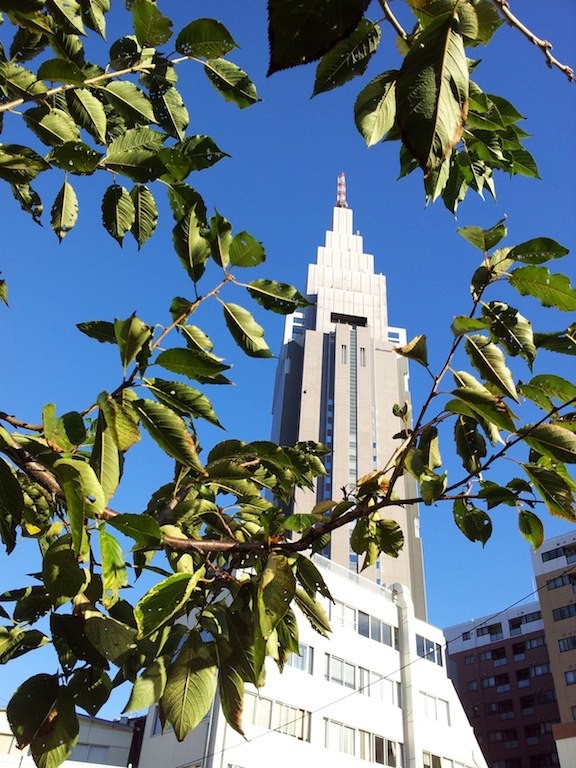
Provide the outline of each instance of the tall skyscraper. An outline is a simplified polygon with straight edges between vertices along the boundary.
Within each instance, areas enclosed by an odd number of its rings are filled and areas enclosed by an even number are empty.
[[[393,405],[410,402],[407,361],[394,352],[394,347],[406,343],[406,330],[389,326],[385,275],[374,273],[374,257],[363,250],[363,238],[353,230],[353,211],[348,207],[344,173],[339,175],[332,230],[326,232],[325,244],[318,248],[317,261],[308,268],[307,297],[312,306],[287,318],[284,340],[278,366],[273,405],[273,439],[288,445],[298,440],[321,441],[331,450],[325,460],[327,475],[318,482],[316,492],[298,492],[294,507],[299,511],[309,510],[317,501],[342,498],[342,488],[352,489],[359,477],[383,466],[399,443],[392,436],[401,429],[401,422],[392,412]],[[397,559],[384,555],[363,574],[379,584],[402,583],[409,587],[414,601],[416,617],[426,619],[426,609],[422,555],[417,505],[387,508],[386,514],[401,525],[405,539],[404,549]],[[343,528],[334,532],[326,556],[354,572],[362,566],[349,544],[351,528]],[[398,481],[397,493],[408,499],[417,495],[415,484],[409,476]]]

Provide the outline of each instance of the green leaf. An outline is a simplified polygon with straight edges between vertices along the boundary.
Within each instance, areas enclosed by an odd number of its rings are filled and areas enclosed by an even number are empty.
[[[542,498],[551,514],[568,520],[573,523],[576,521],[576,513],[573,490],[564,478],[556,472],[533,464],[522,464],[523,468],[534,486]]]
[[[527,510],[521,509],[519,513],[518,523],[521,534],[532,546],[534,550],[539,548],[542,544],[544,540],[544,527],[540,519],[533,513]]]
[[[54,108],[50,109],[43,107],[35,107],[26,111],[23,116],[27,125],[42,142],[50,146],[57,145],[68,142],[75,142],[80,140],[80,133],[72,117],[62,110]]]
[[[184,338],[188,347],[194,349],[196,349],[207,352],[211,352],[213,348],[213,345],[209,337],[198,327],[190,324],[185,325],[179,325],[178,329]]]
[[[528,295],[537,298],[544,307],[554,307],[563,311],[576,311],[576,290],[571,287],[568,277],[563,274],[551,274],[546,267],[538,266],[526,266],[513,270],[509,278],[509,283],[522,295]]]
[[[181,416],[188,416],[194,418],[202,418],[217,426],[221,426],[209,400],[202,392],[184,383],[155,378],[146,382],[147,386],[159,401],[170,408]]]
[[[75,672],[69,683],[69,690],[74,700],[75,705],[84,709],[87,713],[93,717],[95,716],[108,699],[112,690],[112,682],[105,671],[96,667],[89,667],[85,669],[80,669]]]
[[[367,146],[372,146],[382,140],[387,133],[394,127],[396,116],[396,82],[398,75],[398,70],[390,70],[379,75],[375,78],[359,93],[354,106],[354,114],[356,126],[366,142]]]
[[[171,723],[178,741],[183,741],[187,734],[197,726],[207,713],[214,699],[217,682],[217,667],[213,658],[212,645],[203,643],[194,632],[189,638],[170,667],[166,686],[160,701],[161,711],[167,721]]]
[[[195,213],[194,209],[190,209],[178,223],[173,230],[173,244],[180,260],[189,277],[195,282],[199,280],[204,272],[206,262],[210,254],[210,246],[207,240],[201,233],[201,225]]]
[[[79,725],[71,695],[65,687],[58,685],[58,679],[56,675],[38,674],[25,681],[16,691],[8,703],[6,711],[11,730],[15,735],[20,749],[30,745],[30,751],[38,768],[57,768],[70,754],[77,741]]]
[[[8,555],[12,552],[16,544],[16,532],[24,506],[24,497],[19,482],[7,463],[0,457],[0,534]]]
[[[51,164],[63,170],[76,175],[90,175],[95,171],[103,155],[82,142],[76,141],[70,141],[53,148],[49,154],[48,159]]]
[[[497,387],[499,391],[519,402],[517,391],[511,373],[505,363],[504,355],[499,348],[483,335],[471,335],[466,337],[465,348],[473,365],[485,379]]]
[[[504,23],[504,19],[500,18],[498,11],[490,0],[476,0],[473,7],[477,17],[478,23],[478,29],[475,43],[481,43],[485,45],[489,42],[492,36],[500,26]],[[517,119],[522,119],[519,114]]]
[[[505,403],[499,398],[491,394],[488,390],[482,391],[472,387],[460,387],[452,392],[467,408],[463,410],[457,407],[457,403],[451,401],[446,404],[445,410],[466,415],[478,415],[482,420],[494,425],[500,429],[506,430],[512,433],[515,432],[515,426],[512,419],[513,415]]]
[[[138,421],[131,404],[125,402],[114,398],[108,392],[103,392],[98,395],[97,402],[104,416],[107,426],[110,430],[115,443],[120,451],[126,451],[133,445],[140,440],[140,433],[138,427]]]
[[[105,39],[106,31],[105,13],[110,10],[110,4],[111,0],[85,0],[81,8],[83,21],[90,28],[97,32],[101,37]]]
[[[80,553],[83,543],[85,518],[93,518],[98,516],[104,509],[106,505],[105,495],[93,469],[88,463],[78,459],[59,459],[54,463],[53,470],[64,492],[72,535],[73,549],[76,556]]]
[[[198,582],[205,575],[203,566],[193,574],[185,573],[177,573],[172,575],[155,585],[139,600],[134,609],[134,615],[138,626],[139,637],[146,637],[150,635],[166,623],[186,606],[197,586]]]
[[[82,86],[86,80],[86,76],[80,67],[71,61],[67,61],[62,58],[48,60],[43,62],[38,69],[38,78],[42,80],[47,80],[53,82],[60,82],[71,85]]]
[[[28,184],[12,184],[12,190],[14,197],[20,205],[22,210],[31,215],[35,223],[41,225],[41,216],[43,211],[43,207],[41,199],[37,192]],[[7,298],[1,299],[7,304]],[[5,290],[6,282],[2,281]]]
[[[117,343],[113,323],[106,321],[86,321],[88,322],[78,323],[76,327],[83,333],[88,336],[95,339],[101,343]]]
[[[244,681],[235,667],[231,664],[221,662],[218,674],[218,687],[222,709],[224,715],[227,723],[238,733],[243,736],[244,732],[242,728],[242,718],[244,694]]]
[[[297,587],[295,591],[295,595],[294,599],[296,604],[309,621],[312,628],[324,637],[328,637],[331,629],[328,617],[322,606],[301,588]]]
[[[45,94],[47,89],[44,83],[38,78],[36,74],[13,62],[0,61],[0,82],[14,98],[21,98],[27,101],[33,98]]]
[[[235,304],[228,303],[223,305],[224,317],[227,326],[235,341],[246,354],[252,357],[271,357],[272,355],[268,346],[264,340],[264,330],[254,319],[250,312]]]
[[[49,446],[58,452],[71,452],[85,441],[86,437],[86,432],[83,420],[80,414],[72,412],[59,418],[56,416],[55,405],[50,403],[43,408],[42,418],[44,433]]]
[[[232,238],[231,234],[232,226],[228,220],[223,217],[217,211],[210,221],[210,228],[207,237],[210,247],[212,257],[217,264],[225,270],[230,264],[229,253]]]
[[[150,97],[155,116],[158,124],[172,136],[180,140],[184,139],[185,131],[189,123],[189,114],[187,109],[179,92],[174,87],[168,88],[158,86],[150,89]]]
[[[51,225],[60,242],[75,225],[78,217],[78,200],[74,189],[71,184],[65,181],[54,202],[51,212]]]
[[[58,21],[66,27],[70,27],[70,30],[83,36],[85,33],[82,20],[80,13],[80,3],[75,0],[47,0],[47,3]]]
[[[438,18],[419,34],[416,43],[409,50],[402,65],[397,81],[397,121],[403,141],[426,172],[439,167],[461,138],[467,113],[468,89],[468,67],[462,39],[456,19],[451,16]]]
[[[114,324],[114,329],[117,342],[124,371],[136,358],[144,346],[150,340],[152,333],[151,328],[133,314],[132,316],[125,320],[115,319]]]
[[[495,247],[507,234],[507,230],[504,223],[506,219],[502,219],[494,226],[486,230],[476,226],[470,226],[457,229],[458,234],[471,244],[477,248],[482,252],[485,253]]]
[[[202,170],[210,167],[229,155],[221,150],[210,137],[203,135],[194,135],[187,138],[171,147],[162,150],[157,154],[168,171],[165,180],[172,184],[179,182],[188,176],[190,172]],[[201,215],[205,220],[205,207],[201,198],[198,199],[203,204],[197,207],[197,215]]]
[[[162,538],[162,534],[159,526],[155,519],[147,515],[126,513],[124,514],[119,514],[107,520],[108,524],[125,535],[134,539],[139,547],[146,548],[153,548],[158,546]]]
[[[554,240],[546,237],[541,237],[532,239],[512,248],[508,254],[508,258],[527,264],[537,265],[555,259],[560,258],[568,254],[569,250]]]
[[[182,29],[176,40],[175,47],[178,52],[184,55],[197,58],[205,58],[209,59],[223,57],[237,46],[224,25],[214,19],[202,18],[192,22]]]
[[[409,359],[415,360],[425,367],[428,367],[426,336],[424,335],[420,335],[415,337],[405,345],[401,347],[395,347],[394,351],[400,355]]]
[[[510,173],[517,175],[522,175],[527,177],[540,179],[535,160],[529,152],[523,149],[509,151],[509,155],[512,159],[512,163],[509,169]]]
[[[323,56],[318,65],[314,85],[313,96],[333,89],[342,85],[355,77],[364,73],[371,57],[378,47],[381,36],[380,27],[364,17],[358,24],[351,35],[342,40]]]
[[[534,342],[536,347],[549,350],[557,353],[574,355],[576,352],[576,324],[573,324],[564,331],[541,333],[534,333]]]
[[[84,623],[84,631],[87,639],[104,658],[117,664],[129,652],[135,648],[136,630],[119,621],[100,614],[91,614]]]
[[[482,316],[490,323],[490,333],[494,340],[502,343],[508,353],[513,356],[519,355],[527,361],[531,368],[536,355],[536,348],[534,344],[532,327],[531,323],[514,308],[502,302],[495,301],[482,306]]]
[[[151,103],[143,92],[136,86],[132,83],[127,81],[115,81],[107,84],[101,91],[105,96],[108,102],[119,112],[121,116],[133,123],[147,125],[156,121]]]
[[[206,224],[206,207],[202,198],[198,192],[188,185],[184,183],[173,183],[168,186],[168,197],[170,205],[175,221],[178,222],[183,218],[190,208],[194,208],[196,216],[200,222],[204,225]]]
[[[247,232],[243,231],[234,236],[229,251],[230,262],[233,266],[246,267],[253,267],[263,263],[266,257],[262,244]]]
[[[103,593],[102,602],[105,607],[109,608],[117,602],[120,589],[128,584],[127,571],[124,557],[121,546],[117,539],[106,531],[102,526],[99,531],[101,563],[102,571]]]
[[[112,434],[112,430],[107,425],[103,413],[100,412],[97,421],[93,447],[90,458],[90,463],[102,488],[107,504],[113,496],[118,486],[122,474],[123,460]]]
[[[198,458],[196,442],[188,430],[183,420],[166,405],[149,400],[136,400],[133,406],[139,415],[143,425],[157,444],[169,455],[184,466],[200,470],[204,469]]]
[[[104,144],[106,141],[106,136],[107,120],[104,106],[100,100],[96,98],[90,90],[85,88],[71,90],[66,92],[66,99],[68,108],[75,121],[100,143]]]
[[[299,309],[310,305],[306,298],[301,294],[291,285],[270,280],[264,279],[257,279],[248,284],[247,289],[250,295],[261,305],[266,309],[284,315],[290,314]]]
[[[556,424],[537,424],[535,425],[528,425],[518,430],[518,435],[523,438],[525,443],[544,456],[548,456],[564,463],[576,463],[576,436],[571,431]]]
[[[574,401],[576,397],[576,386],[562,377],[551,374],[544,374],[533,377],[528,384],[532,390],[535,390],[547,397],[558,401],[563,404],[567,404]]]
[[[140,676],[136,678],[135,682],[128,701],[122,712],[125,713],[147,709],[157,703],[163,694],[166,685],[169,660],[169,656],[160,656],[145,668]]]
[[[456,337],[476,330],[484,330],[490,327],[490,322],[486,320],[482,320],[465,316],[456,316],[451,325],[451,330]]]
[[[258,583],[257,596],[258,620],[263,639],[268,639],[288,609],[295,595],[296,584],[289,559],[283,554],[272,552],[267,559],[266,564]]]
[[[127,190],[119,185],[115,184],[109,186],[104,194],[102,202],[102,218],[103,224],[108,233],[122,246],[124,236],[131,229],[134,224],[136,215],[134,204]]]
[[[143,47],[157,47],[167,42],[170,38],[172,34],[172,21],[163,15],[152,0],[135,0],[131,5],[132,16],[135,35],[139,44]]]
[[[485,512],[470,505],[463,499],[456,499],[454,503],[453,510],[454,519],[458,527],[471,542],[480,541],[484,547],[492,533],[492,523],[490,518]]]
[[[246,108],[259,101],[255,85],[244,71],[233,63],[220,58],[206,60],[204,64],[204,69],[207,77],[216,90],[222,95],[225,100],[235,104],[240,108]]]
[[[149,189],[141,184],[137,184],[133,188],[130,193],[135,212],[135,218],[130,230],[136,241],[139,249],[152,235],[156,229],[158,218],[158,212],[155,200]]]
[[[157,364],[171,372],[181,374],[190,378],[199,380],[210,379],[218,380],[218,377],[221,372],[230,368],[230,366],[223,364],[215,357],[199,350],[176,348],[162,351],[156,360]]]
[[[280,70],[307,63],[318,59],[325,53],[329,51],[340,41],[349,36],[360,22],[370,0],[337,0],[328,4],[320,4],[312,5],[294,0],[271,0],[268,4],[269,25],[270,62],[268,76]]]
[[[4,279],[0,279],[0,300],[7,306],[9,306],[8,301],[8,289],[6,281]]]
[[[44,556],[42,572],[42,578],[53,603],[56,607],[64,604],[77,595],[83,588],[85,584],[85,575],[83,570],[79,568],[77,559],[72,549],[72,538],[68,535],[51,542]]]
[[[0,147],[0,178],[12,184],[24,184],[33,180],[41,172],[46,170],[50,167],[49,163],[33,150],[24,146],[13,144],[2,144]]]
[[[477,422],[472,418],[461,415],[457,417],[455,424],[455,442],[457,453],[461,457],[463,466],[470,474],[477,474],[481,466],[481,461],[487,454],[486,444],[484,439],[477,430]]]

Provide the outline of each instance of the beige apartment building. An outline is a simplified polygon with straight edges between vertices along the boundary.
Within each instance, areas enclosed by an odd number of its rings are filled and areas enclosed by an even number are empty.
[[[547,540],[532,556],[547,644],[561,722],[553,728],[561,766],[576,767],[576,531]]]
[[[344,174],[340,174],[332,227],[326,234],[325,244],[318,248],[316,262],[308,267],[307,296],[312,306],[287,318],[283,345],[278,365],[273,405],[273,440],[288,444],[301,440],[321,441],[331,450],[325,460],[327,475],[318,481],[315,492],[299,492],[295,499],[295,509],[308,512],[319,500],[342,500],[344,489],[352,489],[358,478],[383,466],[399,442],[392,437],[404,427],[392,411],[394,403],[402,407],[410,401],[407,361],[395,352],[394,348],[406,342],[406,330],[388,325],[386,277],[374,272],[374,257],[364,252],[362,236],[353,230],[353,212],[347,205]],[[398,582],[410,587],[417,618],[426,619],[423,565],[417,505],[389,509],[389,516],[399,523],[405,535],[404,549],[397,560],[384,555],[363,574],[382,586]],[[357,573],[362,564],[349,545],[350,529],[343,528],[333,533],[330,545],[322,554]],[[398,493],[409,499],[417,495],[416,484],[409,478],[404,478],[397,487]]]

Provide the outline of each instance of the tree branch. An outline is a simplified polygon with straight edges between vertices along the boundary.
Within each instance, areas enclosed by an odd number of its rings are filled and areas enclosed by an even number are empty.
[[[379,0],[379,4],[386,18],[400,37],[404,40],[408,40],[408,35],[401,25],[389,7],[387,2],[384,0]]]
[[[519,30],[528,40],[542,51],[550,68],[556,67],[566,75],[569,81],[574,82],[576,78],[573,69],[567,65],[562,63],[552,55],[551,51],[553,47],[551,43],[538,37],[529,29],[511,12],[508,0],[493,0],[494,3],[510,25]]]

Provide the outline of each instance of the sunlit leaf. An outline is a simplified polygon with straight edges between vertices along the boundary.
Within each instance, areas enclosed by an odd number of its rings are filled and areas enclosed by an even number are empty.
[[[264,339],[264,330],[254,319],[250,312],[236,304],[226,303],[223,307],[225,322],[230,332],[237,343],[246,354],[252,357],[271,357],[272,354]]]

